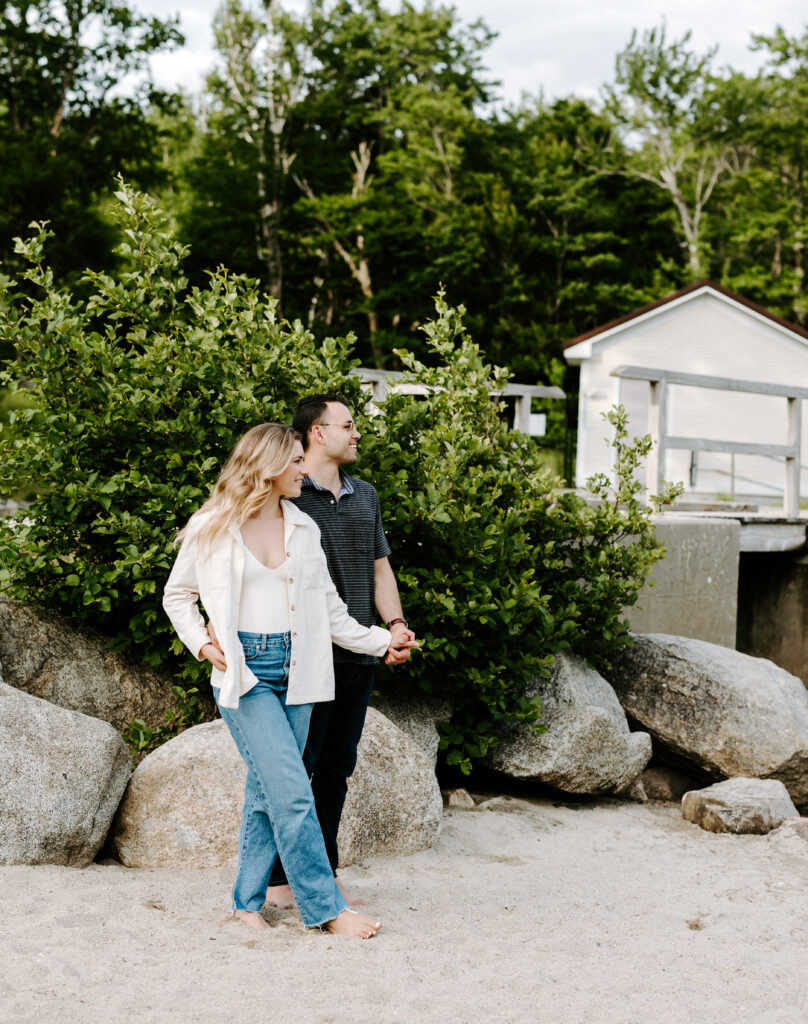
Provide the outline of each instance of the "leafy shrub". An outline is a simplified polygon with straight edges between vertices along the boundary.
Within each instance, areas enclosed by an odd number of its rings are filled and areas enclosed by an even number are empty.
[[[151,665],[173,658],[193,688],[208,672],[182,649],[160,607],[161,591],[172,562],[174,533],[204,500],[227,453],[244,430],[263,420],[288,421],[298,396],[310,391],[343,390],[360,409],[359,384],[349,377],[351,339],[328,339],[320,345],[301,325],[278,320],[275,302],[259,295],[255,282],[218,268],[205,288],[188,288],[180,267],[186,250],[166,233],[161,215],[147,198],[120,184],[117,214],[124,240],[117,250],[125,268],[117,275],[86,272],[81,297],[56,288],[43,256],[48,232],[43,225],[16,249],[30,267],[18,283],[0,276],[0,343],[14,343],[19,357],[0,377],[12,394],[26,378],[35,407],[17,411],[17,428],[0,438],[0,495],[36,485],[32,506],[14,520],[0,521],[0,579],[13,596],[45,605],[106,633],[117,647],[134,646]],[[537,724],[540,709],[522,695],[526,680],[547,670],[554,654],[570,647],[601,661],[629,638],[622,609],[633,602],[652,563],[661,556],[646,510],[639,504],[632,472],[650,441],[627,444],[624,412],[613,412],[618,469],[616,490],[606,478],[593,481],[593,503],[562,491],[531,437],[508,431],[490,394],[506,384],[507,371],[489,366],[462,327],[463,309],[451,310],[439,296],[436,319],[424,328],[436,366],[426,367],[405,351],[398,354],[428,393],[420,397],[392,394],[365,434],[360,472],[378,486],[407,613],[424,641],[424,652],[394,678],[449,697],[457,710],[442,739],[449,760],[466,770],[488,750],[502,724],[516,720]],[[127,738],[142,751],[177,723],[151,732],[135,721]]]
[[[0,441],[0,495],[12,494],[32,483],[40,490],[25,514],[0,526],[0,577],[14,596],[46,606],[108,634],[119,648],[135,644],[144,660],[155,665],[183,651],[160,606],[161,592],[174,556],[173,536],[207,495],[223,461],[239,436],[256,422],[287,419],[301,391],[357,387],[347,379],[349,341],[328,339],[320,345],[299,323],[290,325],[277,317],[275,301],[261,296],[254,281],[217,269],[206,288],[188,288],[179,268],[186,250],[166,232],[162,216],[148,198],[122,185],[116,195],[123,240],[117,251],[125,266],[119,275],[86,272],[80,297],[54,286],[52,271],[43,262],[47,228],[35,224],[36,234],[16,247],[30,267],[19,284],[0,277],[0,341],[14,342],[19,357],[0,376],[0,385],[16,393],[19,379],[27,379],[36,408],[16,411],[16,429]],[[182,652],[183,673],[193,684],[207,672]]]
[[[406,352],[398,352],[413,381],[429,387],[425,397],[391,393],[371,435],[363,441],[363,458],[380,493],[408,617],[424,643],[424,656],[415,659],[406,677],[423,690],[448,696],[456,711],[441,740],[449,762],[466,770],[489,749],[505,722],[538,722],[539,704],[524,698],[525,681],[546,672],[555,654],[572,647],[597,664],[630,639],[622,609],[634,603],[651,565],[663,555],[650,521],[651,509],[640,504],[635,470],[650,447],[649,437],[627,442],[625,410],[616,409],[608,417],[615,430],[616,486],[604,477],[591,480],[591,502],[562,489],[532,437],[508,430],[490,393],[502,390],[509,376],[505,370],[485,364],[482,353],[463,330],[463,308],[450,309],[439,296],[436,320],[424,328],[437,365],[428,368]]]
[[[199,691],[197,687],[184,688],[174,685],[171,689],[176,699],[176,706],[164,711],[164,722],[152,727],[148,726],[143,719],[135,719],[122,733],[123,738],[129,747],[134,767],[149,753],[164,742],[178,735],[186,729],[205,720],[205,711],[199,701]]]

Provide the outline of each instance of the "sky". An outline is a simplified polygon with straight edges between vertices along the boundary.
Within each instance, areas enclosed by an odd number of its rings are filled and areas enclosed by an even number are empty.
[[[547,100],[572,95],[596,99],[603,84],[612,80],[615,55],[628,44],[633,28],[641,30],[667,22],[668,39],[679,38],[688,29],[692,30],[691,48],[700,53],[718,44],[715,67],[729,66],[750,74],[760,65],[760,55],[747,50],[752,33],[770,34],[779,23],[790,35],[800,35],[808,29],[808,8],[803,0],[684,0],[662,3],[643,0],[454,0],[453,5],[462,21],[468,24],[480,18],[499,35],[485,54],[490,77],[501,82],[500,99],[507,105],[516,105],[525,93],[534,97],[542,93]],[[158,85],[198,93],[215,60],[210,23],[220,0],[133,0],[133,6],[145,13],[163,16],[179,12],[187,43],[182,50],[154,57],[152,70]],[[303,0],[286,0],[290,9],[300,8]],[[393,10],[399,5],[392,0],[388,4]]]

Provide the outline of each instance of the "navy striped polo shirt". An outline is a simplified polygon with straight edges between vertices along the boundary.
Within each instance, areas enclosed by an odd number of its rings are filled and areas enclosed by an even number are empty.
[[[378,495],[372,485],[340,471],[342,486],[338,501],[330,490],[320,487],[308,475],[304,478],[300,497],[291,500],[315,521],[321,532],[321,541],[326,557],[329,572],[339,594],[346,603],[349,612],[361,625],[370,626],[378,620],[375,605],[375,559],[390,556],[391,550],[383,530]],[[372,655],[354,653],[333,645],[335,661],[359,664],[373,664],[378,660]]]

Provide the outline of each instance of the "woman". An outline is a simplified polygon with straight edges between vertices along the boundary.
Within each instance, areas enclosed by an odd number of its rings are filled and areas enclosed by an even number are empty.
[[[236,916],[254,928],[269,928],[260,913],[276,851],[280,856],[305,925],[362,938],[373,936],[382,924],[349,909],[331,871],[302,759],[313,702],[334,699],[334,680],[331,642],[363,654],[384,655],[391,642],[390,632],[377,626],[365,627],[350,617],[330,578],[314,521],[285,498],[299,496],[306,469],[300,437],[288,426],[262,423],[242,436],[223,468],[212,495],[177,537],[182,544],[165,589],[163,605],[181,640],[198,659],[211,661],[214,697],[248,770],[232,906]],[[197,603],[201,599],[220,646],[212,645]]]

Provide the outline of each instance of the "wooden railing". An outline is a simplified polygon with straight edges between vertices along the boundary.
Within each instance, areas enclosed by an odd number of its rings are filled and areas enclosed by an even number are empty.
[[[672,449],[758,455],[785,459],[784,514],[791,519],[799,514],[802,417],[802,401],[808,399],[808,388],[804,388],[634,366],[620,366],[611,371],[611,376],[629,380],[644,380],[650,384],[650,396],[648,426],[653,445],[647,464],[648,488],[653,493],[662,493],[665,452]],[[667,429],[667,390],[670,385],[675,385],[783,397],[787,403],[786,441],[781,445],[752,443],[670,435]]]
[[[563,389],[553,386],[543,386],[508,383],[502,392],[492,393],[492,397],[514,398],[515,403],[513,428],[529,434],[530,430],[531,399],[561,399],[566,397]],[[370,388],[372,399],[377,402],[383,401],[390,389],[409,390],[417,393],[422,386],[417,384],[403,385],[397,384],[405,375],[400,371],[392,371],[364,368],[357,368],[351,371],[352,375],[360,377],[362,384]]]

